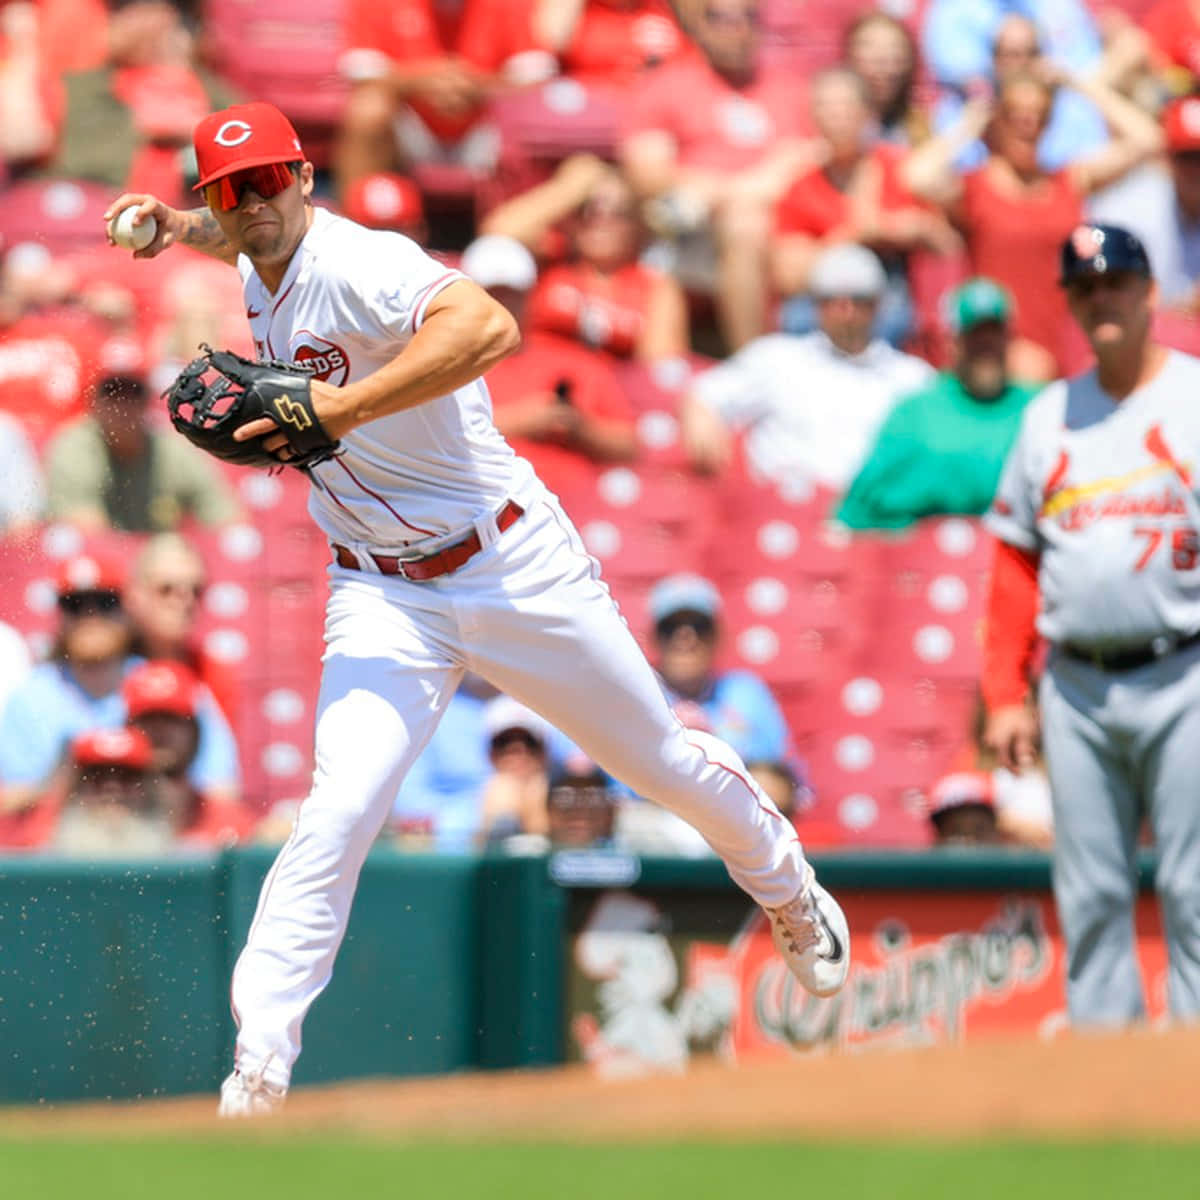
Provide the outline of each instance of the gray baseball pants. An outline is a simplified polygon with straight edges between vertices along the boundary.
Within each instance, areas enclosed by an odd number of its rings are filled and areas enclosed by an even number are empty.
[[[1146,1011],[1132,919],[1137,892],[1136,849],[1141,819],[1148,817],[1158,854],[1157,887],[1169,959],[1167,1002],[1171,1016],[1179,1021],[1200,1019],[1200,648],[1199,644],[1132,671],[1108,672],[1054,652],[1041,682],[1040,695],[1043,746],[1052,791],[1055,826],[1054,892],[1067,952],[1067,1003],[1073,1026],[1117,1027],[1142,1019]]]

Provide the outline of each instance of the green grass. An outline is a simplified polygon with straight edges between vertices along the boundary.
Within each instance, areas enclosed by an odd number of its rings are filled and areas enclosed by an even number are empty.
[[[1200,1146],[1172,1144],[1025,1144],[933,1146],[683,1144],[646,1146],[585,1146],[411,1145],[347,1140],[249,1140],[240,1134],[224,1140],[76,1141],[0,1142],[0,1196],[23,1200],[208,1200],[378,1200],[392,1196],[412,1200],[818,1200],[1177,1200],[1200,1196]]]

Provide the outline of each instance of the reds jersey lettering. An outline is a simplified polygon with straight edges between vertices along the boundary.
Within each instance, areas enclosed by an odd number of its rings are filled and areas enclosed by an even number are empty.
[[[469,525],[483,508],[499,508],[509,497],[519,501],[537,486],[530,465],[516,456],[492,424],[490,398],[483,380],[474,380],[453,392],[361,426],[342,439],[342,454],[313,469],[309,511],[332,542],[369,546],[385,554]],[[335,387],[352,383],[390,363],[419,330],[428,304],[441,290],[462,278],[401,234],[368,230],[319,207],[275,294],[267,291],[245,257],[239,259],[246,309],[259,314],[252,327],[261,358],[288,358]]]

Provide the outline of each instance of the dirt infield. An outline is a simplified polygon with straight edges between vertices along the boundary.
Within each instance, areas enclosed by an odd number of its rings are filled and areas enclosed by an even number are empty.
[[[678,1138],[966,1139],[1006,1137],[1069,1138],[1098,1136],[1200,1138],[1200,1030],[1063,1038],[1051,1042],[994,1040],[957,1048],[804,1058],[733,1067],[698,1063],[685,1075],[602,1082],[581,1068],[364,1083],[294,1091],[282,1121],[255,1125],[262,1132],[342,1131],[391,1137],[487,1140],[666,1140]],[[130,1136],[212,1132],[214,1099],[207,1096],[129,1104],[86,1104],[38,1110],[8,1110],[3,1117],[7,1137]]]

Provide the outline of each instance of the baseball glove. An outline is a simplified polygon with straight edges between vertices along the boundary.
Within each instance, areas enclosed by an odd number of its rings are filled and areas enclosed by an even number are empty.
[[[164,394],[173,426],[199,448],[216,457],[235,464],[262,467],[293,466],[306,469],[333,456],[340,444],[328,436],[313,410],[309,374],[286,361],[255,362],[229,351],[215,350],[202,343],[203,354],[187,365]],[[240,427],[263,416],[273,421],[286,438],[292,456],[285,459],[264,448],[263,441],[272,433],[237,442],[232,435]]]

